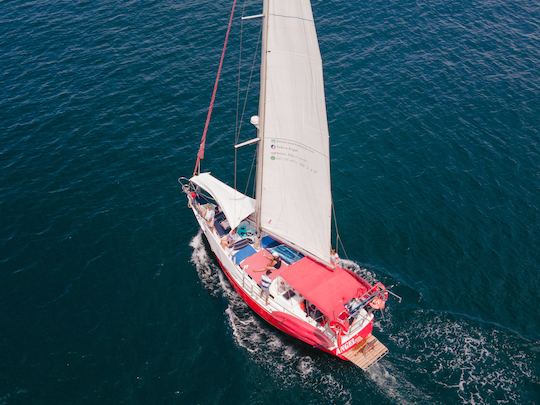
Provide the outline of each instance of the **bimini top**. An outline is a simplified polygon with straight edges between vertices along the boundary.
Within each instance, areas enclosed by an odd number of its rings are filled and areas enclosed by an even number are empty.
[[[241,223],[240,222],[255,212],[255,200],[237,191],[214,177],[209,173],[202,173],[192,177],[189,181],[200,187],[211,195],[225,215],[232,230]]]
[[[370,286],[367,282],[363,282],[345,269],[337,268],[332,271],[319,263],[305,256],[304,258],[289,266],[280,274],[286,282],[306,299],[313,304],[331,321],[336,319],[345,309],[344,305],[349,302],[352,298],[359,297],[369,290]]]

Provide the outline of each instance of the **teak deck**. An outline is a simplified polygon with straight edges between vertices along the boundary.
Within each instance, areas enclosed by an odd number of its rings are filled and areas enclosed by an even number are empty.
[[[374,336],[370,334],[367,338],[355,346],[355,347],[342,355],[357,366],[366,371],[370,366],[374,364],[388,353],[388,349]]]

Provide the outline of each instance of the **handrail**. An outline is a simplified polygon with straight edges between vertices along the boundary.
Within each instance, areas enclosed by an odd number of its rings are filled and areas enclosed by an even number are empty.
[[[349,329],[348,334],[348,335],[352,335],[356,334],[357,331],[359,331],[366,321],[369,320],[369,313],[367,313],[367,316],[361,315],[358,316],[360,317],[356,318],[362,322],[354,322],[353,323],[354,326]]]
[[[196,191],[196,189],[191,182],[191,180],[185,177],[179,177],[177,181],[182,187],[182,191],[187,194],[191,191]],[[207,202],[212,203],[212,201],[215,201],[213,197],[209,195],[204,192],[204,189],[200,188],[199,189],[198,194],[204,198]],[[186,184],[182,181],[186,181],[187,183]]]
[[[254,285],[257,292],[263,291],[262,289],[251,277],[245,278],[246,271],[240,266],[236,263],[235,268],[241,272],[242,276],[242,287],[246,289],[245,284],[247,280],[249,288],[250,293],[251,291],[251,297],[257,301],[262,304],[264,301],[262,297],[258,294],[253,295],[253,291]],[[292,311],[284,306],[280,303],[273,300],[269,304],[264,306],[273,306],[292,316],[297,317],[297,314]],[[318,328],[322,332],[329,336],[332,340],[336,339],[335,334],[328,334],[326,329],[320,326],[317,322],[313,320],[314,326]]]
[[[207,133],[209,126],[219,85],[221,73],[226,52],[229,36],[233,23],[236,4],[238,0],[233,0],[228,24],[223,46],[218,69],[216,76],[213,90],[202,136],[193,173],[195,175],[199,173],[200,171],[201,160],[204,159],[204,153]]]

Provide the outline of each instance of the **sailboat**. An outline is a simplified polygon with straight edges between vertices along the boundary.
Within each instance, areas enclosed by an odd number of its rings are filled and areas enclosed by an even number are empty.
[[[223,272],[236,291],[252,310],[277,329],[315,348],[352,362],[365,370],[386,355],[388,350],[372,333],[375,314],[384,307],[390,293],[381,282],[371,283],[343,266],[331,246],[332,206],[328,128],[321,57],[310,0],[263,0],[263,14],[254,16],[262,19],[262,30],[259,111],[250,121],[257,129],[257,137],[234,147],[257,145],[255,199],[226,184],[209,172],[201,171],[206,135],[234,13],[234,1],[211,103],[192,178],[180,178],[188,203]]]

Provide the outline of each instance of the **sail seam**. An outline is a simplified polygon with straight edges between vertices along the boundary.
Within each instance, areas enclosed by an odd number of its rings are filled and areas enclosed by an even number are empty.
[[[296,19],[298,20],[310,22],[315,22],[313,21],[315,20],[302,17],[296,16],[291,16],[278,14],[270,13],[271,16],[279,17],[284,18]]]

